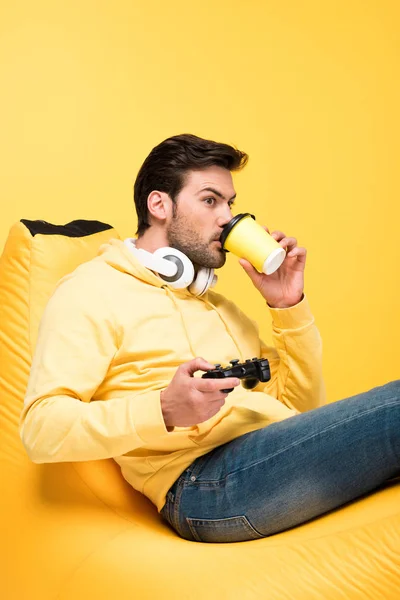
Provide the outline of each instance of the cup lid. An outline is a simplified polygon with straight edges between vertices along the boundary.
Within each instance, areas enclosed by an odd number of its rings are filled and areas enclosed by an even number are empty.
[[[239,214],[234,216],[225,226],[221,234],[220,239],[221,244],[223,249],[226,240],[229,234],[235,225],[242,219],[249,216],[253,218],[255,221],[255,217],[253,214],[247,213],[241,213]],[[229,252],[228,250],[224,249],[226,251],[224,252]]]

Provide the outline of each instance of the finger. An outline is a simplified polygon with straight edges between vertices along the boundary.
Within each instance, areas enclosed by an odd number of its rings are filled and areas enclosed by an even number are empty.
[[[262,226],[265,231],[267,231],[267,233],[270,233],[269,228],[265,226]]]
[[[307,254],[307,252],[306,248],[298,247],[296,247],[287,254],[287,257],[294,258],[296,258],[299,262],[304,263],[305,263]]]
[[[297,239],[293,237],[285,237],[279,242],[282,247],[287,249],[288,252],[292,251],[297,245]]]
[[[194,378],[196,388],[199,392],[209,394],[221,393],[221,389],[228,389],[236,387],[240,384],[240,380],[237,378],[230,377],[232,378],[205,379],[201,378]]]
[[[286,237],[284,233],[280,231],[276,230],[270,234],[275,240],[279,242],[281,240]]]
[[[214,393],[219,392],[223,389],[228,389],[236,387],[240,384],[240,379],[232,377],[231,378],[205,379],[201,378],[195,379],[195,386],[197,390],[203,393]]]

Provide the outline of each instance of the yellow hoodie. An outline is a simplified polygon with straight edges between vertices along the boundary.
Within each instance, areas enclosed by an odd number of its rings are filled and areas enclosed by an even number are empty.
[[[113,239],[102,246],[94,259],[84,263],[60,281],[46,307],[41,321],[21,419],[21,438],[32,461],[36,463],[91,460],[112,458],[120,465],[123,476],[133,487],[147,496],[161,511],[168,490],[181,473],[198,457],[218,446],[248,432],[318,406],[325,402],[325,390],[322,374],[322,343],[306,297],[296,306],[286,309],[268,309],[272,317],[274,347],[267,347],[260,339],[257,325],[240,311],[232,302],[211,290],[201,297],[195,297],[187,289],[175,290],[142,265],[121,240]],[[264,357],[270,360],[271,380],[250,391],[240,385],[231,392],[219,412],[205,422],[189,427],[177,427],[170,431],[165,428],[160,403],[160,392],[168,386],[179,365],[200,356],[212,363],[228,364],[230,360]]]

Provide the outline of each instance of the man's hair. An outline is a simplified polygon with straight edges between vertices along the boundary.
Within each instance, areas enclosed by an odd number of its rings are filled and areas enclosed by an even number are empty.
[[[224,143],[219,143],[201,138],[191,134],[182,134],[168,138],[152,149],[139,170],[134,186],[134,199],[138,220],[138,228],[136,233],[140,238],[150,226],[147,202],[148,196],[154,189],[168,194],[173,202],[173,209],[176,204],[176,199],[185,184],[188,172],[194,170],[201,170],[211,166],[219,166],[232,171],[238,171],[244,168],[248,161],[248,155],[232,146]]]

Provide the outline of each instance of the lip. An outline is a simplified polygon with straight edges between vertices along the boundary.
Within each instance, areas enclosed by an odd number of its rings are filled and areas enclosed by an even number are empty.
[[[221,249],[222,245],[221,242],[219,240],[215,240],[212,242],[218,244],[218,248],[219,246]]]

